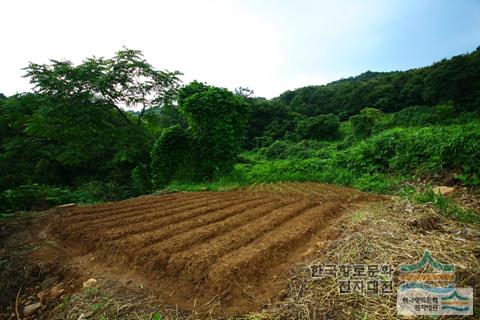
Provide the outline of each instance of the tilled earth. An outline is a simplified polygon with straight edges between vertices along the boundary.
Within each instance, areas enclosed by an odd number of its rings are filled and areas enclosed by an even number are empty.
[[[21,214],[0,223],[0,319],[50,319],[57,320],[100,319],[189,319],[232,319],[239,315],[244,319],[376,319],[397,319],[396,295],[376,296],[365,294],[341,295],[338,286],[333,278],[312,279],[309,266],[321,264],[388,264],[396,267],[418,261],[426,248],[441,262],[456,265],[456,281],[458,286],[476,288],[480,278],[478,242],[480,238],[478,225],[461,223],[444,215],[434,204],[415,204],[407,199],[367,194],[349,188],[315,183],[277,183],[256,185],[234,191],[216,192],[175,193],[140,197],[114,203],[85,206],[64,206],[37,213]],[[479,309],[479,299],[477,294],[474,298],[475,311]],[[470,203],[478,198],[469,194]],[[92,281],[94,287],[84,287]],[[456,192],[454,198],[464,193]]]
[[[264,304],[279,298],[284,294],[289,271],[294,264],[306,256],[311,249],[337,236],[332,227],[343,212],[379,198],[352,189],[313,183],[282,183],[271,185],[260,185],[237,191],[181,193],[147,196],[109,204],[68,208],[57,215],[48,231],[65,249],[90,255],[103,264],[132,270],[149,280],[150,286],[163,301],[182,309],[213,310],[223,313],[241,313],[257,310]]]

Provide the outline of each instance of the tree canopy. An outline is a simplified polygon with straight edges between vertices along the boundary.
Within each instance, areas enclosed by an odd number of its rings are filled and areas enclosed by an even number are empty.
[[[175,100],[180,80],[178,71],[173,72],[157,70],[143,58],[142,52],[136,50],[124,49],[119,51],[111,58],[94,57],[86,59],[80,65],[75,65],[70,61],[51,60],[51,64],[41,64],[31,63],[25,68],[26,72],[25,76],[30,78],[36,92],[52,97],[70,101],[78,101],[92,103],[106,107],[115,108],[128,123],[129,119],[124,114],[123,108],[138,111],[138,122],[141,123],[143,116],[147,110],[155,106],[161,106],[171,103]]]

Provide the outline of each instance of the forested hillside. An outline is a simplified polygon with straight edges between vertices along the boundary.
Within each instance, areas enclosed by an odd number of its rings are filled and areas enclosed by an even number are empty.
[[[340,80],[321,86],[310,86],[285,92],[278,97],[270,100],[256,99],[251,102],[254,106],[252,120],[250,124],[249,137],[268,136],[278,138],[294,131],[299,122],[316,122],[311,118],[326,114],[334,114],[342,121],[348,120],[350,116],[357,114],[366,107],[374,108],[386,113],[397,112],[410,106],[433,106],[439,104],[450,104],[455,106],[456,113],[478,110],[480,103],[480,47],[474,52],[454,57],[450,59],[445,59],[430,66],[406,71],[381,73],[368,71],[358,76]]]
[[[382,192],[391,192],[402,181],[419,177],[449,177],[457,183],[478,186],[480,174],[480,123],[480,47],[474,52],[443,60],[427,67],[405,71],[380,73],[368,71],[358,76],[340,80],[321,86],[311,86],[285,92],[273,99],[255,98],[250,90],[241,88],[233,92],[197,81],[181,85],[181,73],[156,69],[145,60],[139,51],[124,49],[111,58],[90,58],[78,65],[65,61],[52,60],[48,65],[31,64],[24,70],[35,88],[33,92],[6,97],[0,93],[0,170],[1,212],[38,209],[65,202],[91,202],[117,200],[166,188],[192,188],[199,185],[213,186],[284,180],[316,180],[357,186],[361,189]]]

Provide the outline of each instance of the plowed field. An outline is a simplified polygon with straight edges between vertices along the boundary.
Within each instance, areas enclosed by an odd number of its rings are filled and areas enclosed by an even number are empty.
[[[94,253],[103,263],[120,265],[127,269],[131,269],[150,279],[159,297],[170,304],[184,309],[211,310],[218,312],[240,313],[257,310],[264,304],[281,297],[287,283],[288,273],[292,266],[324,241],[335,238],[335,221],[349,208],[377,198],[351,189],[312,183],[283,183],[271,185],[260,185],[237,191],[181,193],[147,196],[114,203],[66,209],[54,224],[52,232],[67,248],[80,249],[84,252]]]

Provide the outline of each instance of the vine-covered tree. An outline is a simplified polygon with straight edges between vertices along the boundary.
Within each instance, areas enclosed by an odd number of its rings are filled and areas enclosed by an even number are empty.
[[[153,183],[158,189],[163,187],[173,180],[191,181],[195,180],[196,156],[196,144],[190,133],[185,129],[177,125],[166,129],[154,144],[151,154],[151,168]]]
[[[217,176],[225,174],[232,170],[238,154],[242,145],[245,134],[245,124],[247,117],[248,107],[244,100],[239,96],[234,94],[226,89],[210,86],[193,82],[182,90],[187,93],[181,102],[180,109],[187,121],[189,128],[198,144],[200,161],[197,167],[197,174],[203,179],[210,180]]]

